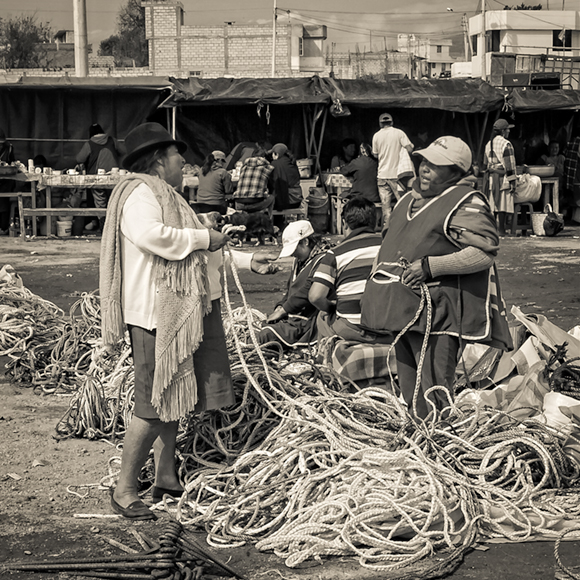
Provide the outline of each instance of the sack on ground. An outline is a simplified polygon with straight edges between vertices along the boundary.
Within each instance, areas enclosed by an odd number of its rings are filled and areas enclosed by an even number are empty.
[[[564,220],[562,216],[551,211],[546,214],[543,225],[545,234],[547,236],[554,236],[560,232],[564,229]]]

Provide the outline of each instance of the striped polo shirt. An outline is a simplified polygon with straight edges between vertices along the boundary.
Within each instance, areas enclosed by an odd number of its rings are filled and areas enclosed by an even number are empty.
[[[360,301],[363,293],[375,259],[381,246],[382,238],[379,233],[374,233],[372,228],[359,228],[351,232],[340,244],[328,251],[320,263],[314,275],[313,280],[326,286],[336,293],[337,303],[336,314],[354,324],[360,324],[361,312]]]

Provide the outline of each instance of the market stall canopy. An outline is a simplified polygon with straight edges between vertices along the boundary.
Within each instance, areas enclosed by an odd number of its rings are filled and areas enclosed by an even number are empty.
[[[174,93],[161,105],[167,107],[189,104],[194,105],[302,104],[325,103],[337,103],[367,107],[416,108],[432,108],[458,112],[475,113],[498,109],[503,103],[505,94],[480,79],[436,79],[422,80],[402,79],[386,81],[352,80],[341,80],[315,76],[308,78],[283,78],[243,79],[222,78],[214,79],[171,79]]]
[[[38,87],[47,88],[61,88],[63,87],[96,90],[109,90],[114,89],[124,90],[133,88],[137,88],[155,90],[170,88],[171,84],[169,77],[149,76],[127,77],[78,77],[65,75],[57,77],[38,77],[23,75],[0,74],[0,89],[21,87],[26,88]]]
[[[357,79],[353,80],[318,78],[321,90],[329,95],[333,102],[338,101],[343,105],[365,107],[412,108],[435,109],[466,113],[476,113],[490,111],[500,108],[504,100],[504,94],[481,79],[426,79],[422,80],[406,79],[397,79],[386,82]]]
[[[0,76],[0,125],[15,148],[16,157],[24,162],[38,154],[44,155],[51,167],[60,169],[74,167],[76,155],[89,136],[88,127],[97,121],[108,134],[121,141],[132,128],[156,116],[165,122],[166,112],[158,111],[158,106],[169,93],[171,84],[168,77],[95,77],[79,78],[71,76],[45,77],[6,74]]]
[[[533,112],[553,110],[576,110],[580,109],[580,91],[569,89],[543,90],[532,90],[514,89],[509,96],[507,100],[509,105],[514,111],[521,112]]]
[[[294,104],[323,103],[330,101],[328,95],[322,91],[317,77],[307,78],[249,78],[235,79],[231,78],[201,79],[193,77],[188,79],[170,79],[173,86],[173,94],[161,105],[168,108],[177,104],[238,105],[281,104],[290,105]]]

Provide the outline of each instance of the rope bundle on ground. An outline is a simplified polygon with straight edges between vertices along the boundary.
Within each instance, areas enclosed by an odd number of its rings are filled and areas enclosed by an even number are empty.
[[[276,551],[290,567],[324,555],[357,555],[361,565],[409,578],[407,569],[428,555],[435,554],[449,564],[461,556],[479,532],[521,540],[538,533],[557,534],[550,527],[564,515],[541,494],[543,489],[577,482],[580,467],[565,457],[555,432],[535,421],[519,422],[502,413],[473,406],[458,407],[452,404],[442,413],[434,413],[427,422],[414,423],[395,397],[384,391],[333,392],[318,380],[312,392],[291,397],[276,383],[266,361],[262,360],[266,385],[255,380],[256,373],[245,364],[239,339],[236,343],[240,363],[253,386],[269,408],[281,417],[281,422],[257,448],[240,456],[232,465],[220,469],[200,468],[184,479],[188,495],[178,503],[177,516],[182,522],[207,529],[209,542],[216,547],[232,547],[251,541],[260,549]],[[278,402],[274,405],[269,396],[277,391]],[[248,313],[250,334],[253,321]]]
[[[16,382],[32,386],[44,393],[65,392],[76,391],[79,385],[78,379],[87,372],[89,359],[93,348],[100,336],[100,305],[96,292],[82,294],[81,298],[72,306],[68,317],[54,304],[34,294],[23,286],[1,282],[0,287],[0,355],[7,355],[10,359],[6,366],[8,376]]]
[[[381,389],[357,390],[330,370],[304,358],[288,357],[271,345],[256,346],[257,313],[247,306],[234,312],[226,291],[227,324],[237,405],[218,411],[206,412],[183,423],[178,445],[180,477],[188,493],[178,502],[177,518],[186,524],[207,529],[209,543],[223,548],[253,541],[259,549],[274,551],[293,567],[308,559],[332,554],[357,556],[361,564],[397,578],[424,578],[451,569],[479,534],[521,540],[538,533],[553,533],[552,524],[566,517],[566,511],[544,490],[578,483],[580,466],[562,454],[563,439],[553,430],[533,420],[519,421],[501,412],[472,405],[451,403],[442,413],[435,413],[425,422],[414,422],[396,395]],[[63,436],[104,436],[121,432],[129,420],[132,379],[128,345],[122,341],[113,353],[101,349],[97,340],[78,368],[69,366],[78,391],[69,411],[59,425]],[[98,329],[97,312],[88,311],[92,321],[54,342],[61,355],[89,341],[91,324]]]

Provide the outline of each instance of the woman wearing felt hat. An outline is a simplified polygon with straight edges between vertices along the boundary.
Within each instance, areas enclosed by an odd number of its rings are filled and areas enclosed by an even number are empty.
[[[114,511],[130,519],[157,519],[138,496],[138,477],[152,446],[155,459],[155,480],[152,492],[153,500],[158,501],[166,494],[176,497],[184,493],[175,470],[175,450],[179,419],[191,413],[231,405],[234,401],[229,364],[220,310],[221,287],[219,269],[222,263],[220,249],[231,240],[227,235],[204,227],[192,209],[176,189],[182,185],[185,143],[176,140],[158,123],[146,123],[130,131],[125,140],[127,152],[122,165],[133,173],[124,177],[112,192],[102,237],[100,263],[100,287],[103,343],[112,346],[124,338],[125,328],[129,331],[135,370],[135,397],[134,414],[125,436],[121,470],[116,488],[111,493],[111,504]],[[239,267],[251,268],[258,273],[268,273],[269,268],[261,269],[259,257],[238,253],[233,257]]]

